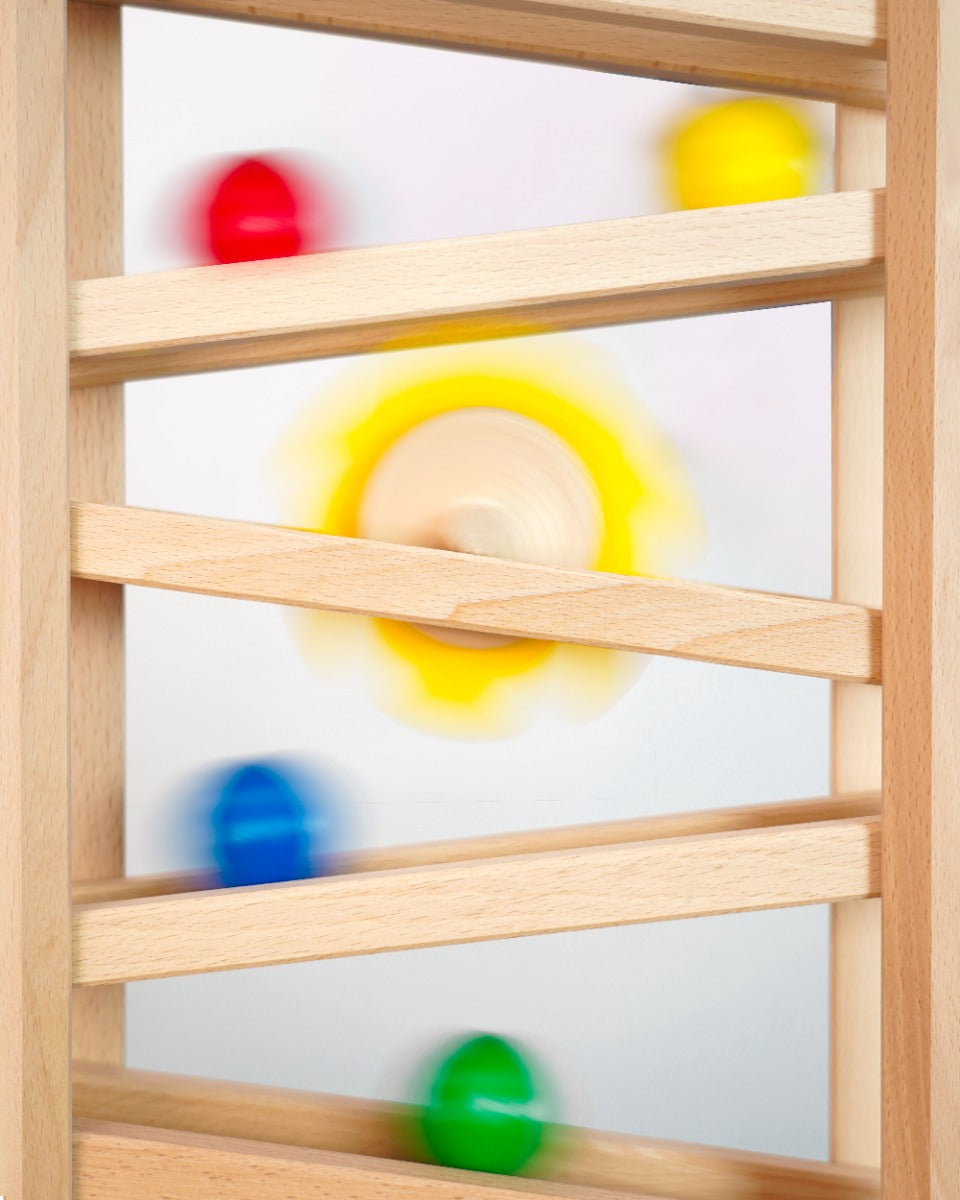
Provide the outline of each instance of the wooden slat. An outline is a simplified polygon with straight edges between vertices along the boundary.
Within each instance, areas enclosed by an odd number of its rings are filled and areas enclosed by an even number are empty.
[[[884,27],[883,0],[834,0],[815,4],[805,0],[594,0],[381,0],[372,6],[344,0],[136,0],[143,7],[321,30],[536,60],[691,83],[748,88],[879,107],[885,101],[885,70],[882,62]]]
[[[74,1069],[74,1113],[82,1119],[170,1129],[380,1158],[416,1161],[416,1138],[406,1136],[415,1110],[404,1105],[363,1101],[350,1098],[77,1063]],[[681,1200],[859,1200],[879,1200],[879,1173],[793,1159],[563,1127],[553,1132],[550,1152],[538,1159],[532,1172],[548,1181]]]
[[[413,867],[636,842],[870,816],[879,814],[879,792],[867,793],[648,817],[460,839],[376,848],[334,857],[331,873],[339,874],[384,871]],[[102,879],[73,885],[73,904],[87,904],[174,894],[210,888],[211,876],[200,871]]]
[[[75,285],[72,304],[72,376],[78,385],[357,352],[412,342],[459,340],[574,326],[597,325],[796,302],[877,289],[882,255],[882,193],[867,191],[821,195],[765,204],[690,211],[417,244],[347,250],[268,262],[187,268],[144,275],[94,279]]]
[[[833,314],[833,523],[834,599],[879,607],[882,602],[883,402],[883,300],[882,296],[837,302]],[[880,900],[834,906],[832,914],[831,1154],[837,1161],[877,1167],[880,1160],[880,923]],[[881,769],[881,695],[878,689],[838,681],[832,692],[832,786],[838,794],[861,788],[879,788]],[[836,128],[836,187],[883,186],[885,175],[885,121],[882,113],[870,110],[838,108]]]
[[[452,1170],[446,1168],[205,1135],[79,1120],[75,1124],[74,1151],[74,1200],[159,1200],[183,1196],[195,1200],[235,1200],[239,1197],[255,1197],[259,1200],[400,1200],[551,1200],[616,1200],[629,1194],[527,1179]]]
[[[883,1059],[884,1119],[882,1150],[883,1195],[912,1200],[945,1200],[956,1195],[960,1171],[960,910],[960,540],[960,90],[960,0],[895,0],[890,7],[890,84],[888,172],[891,213],[886,329],[884,596],[888,622],[884,644],[884,752]]]
[[[534,1196],[549,1200],[654,1200],[663,1196],[675,1200],[854,1200],[877,1200],[879,1193],[874,1177],[834,1166],[695,1148],[600,1135],[573,1141],[567,1152],[583,1153],[586,1175],[610,1180],[601,1188],[585,1183],[574,1166],[556,1172],[575,1181],[497,1176],[268,1142],[79,1119],[75,1123],[75,1200],[161,1200],[183,1195],[195,1200],[229,1200],[248,1195],[268,1200],[329,1200],[340,1197],[358,1200],[514,1200]],[[637,1181],[648,1174],[654,1190]]]
[[[71,590],[71,850],[73,880],[98,878],[123,872],[124,717],[123,589],[114,585],[75,579]],[[122,271],[120,11],[70,1],[68,8],[68,242],[70,278],[76,279]],[[98,502],[124,502],[123,388],[114,386],[72,392],[70,415],[70,482],[76,492]],[[120,1062],[124,1052],[123,989],[119,988],[80,991],[73,997],[73,1053],[80,1058]]]
[[[76,1061],[73,1068],[73,1110],[75,1118],[244,1139],[379,1158],[414,1161],[406,1134],[411,1110],[402,1104],[382,1103],[288,1089],[213,1080]]]
[[[674,814],[370,849],[335,856],[329,873],[338,874],[381,871],[465,861],[691,836],[878,815],[879,793],[869,792],[842,796]],[[209,874],[190,872],[100,879],[73,885],[73,904],[87,904],[203,890],[212,886]]]
[[[880,894],[877,867],[879,822],[872,816],[796,825],[572,849],[307,880],[289,883],[81,905],[74,914],[74,982],[79,986],[431,946],[867,897]]]
[[[484,14],[491,38],[496,36],[496,22],[508,14],[520,22],[528,13],[542,19],[558,13],[571,19],[596,22],[607,21],[627,31],[656,29],[666,27],[698,31],[702,36],[733,35],[755,35],[758,40],[807,40],[872,49],[881,54],[885,43],[885,4],[880,0],[830,0],[830,4],[811,4],[809,0],[473,0],[472,8],[498,10]],[[376,15],[365,17],[323,0],[303,0],[295,5],[281,0],[242,4],[237,0],[214,0],[198,5],[160,0],[151,7],[174,11],[203,10],[247,20],[336,29],[349,20],[368,23],[372,29],[386,31],[410,10],[393,2],[380,5]],[[422,4],[425,14],[442,10],[441,4]]]
[[[0,7],[0,1190],[11,1200],[49,1200],[69,1194],[70,1165],[69,780],[68,638],[69,575],[65,147],[65,4],[4,0]]]
[[[359,353],[457,343],[694,316],[703,316],[851,298],[882,295],[883,266],[876,265],[850,271],[766,282],[678,288],[582,301],[569,301],[543,308],[521,307],[491,314],[394,319],[312,328],[304,332],[277,329],[264,336],[215,338],[208,343],[165,345],[155,348],[138,345],[131,352],[122,347],[71,358],[71,378],[75,388],[93,388],[119,380],[136,380]],[[313,259],[285,260],[274,268],[278,280],[290,270],[293,289],[312,307],[310,274],[320,264]],[[83,305],[86,288],[81,284],[78,301]],[[188,278],[183,281],[189,291],[195,282]],[[220,267],[189,269],[218,272]],[[305,269],[294,263],[315,263]],[[343,256],[361,253],[347,250]]]
[[[825,601],[738,590],[702,584],[552,568],[417,547],[391,545],[270,526],[113,506],[74,504],[73,571],[78,577],[282,604],[329,609],[465,629],[655,653],[719,663],[870,682],[879,680],[880,616],[875,610]]]
[[[729,34],[754,34],[759,39],[800,39],[883,50],[885,40],[885,4],[880,0],[832,0],[827,4],[811,4],[809,0],[511,0],[515,8],[545,14],[552,9],[604,18],[615,18],[636,28],[666,26],[695,29],[713,37],[719,30]]]

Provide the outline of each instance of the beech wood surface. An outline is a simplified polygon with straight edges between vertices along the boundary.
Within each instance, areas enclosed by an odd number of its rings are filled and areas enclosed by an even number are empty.
[[[74,1068],[74,1113],[81,1119],[170,1129],[378,1158],[420,1161],[413,1123],[416,1109],[405,1105],[133,1070],[77,1062]],[[688,1200],[879,1200],[879,1173],[802,1160],[560,1126],[551,1136],[549,1152],[534,1161],[529,1174],[563,1184]]]
[[[75,503],[73,509],[72,570],[82,578],[385,617],[444,627],[661,654],[704,661],[875,683],[879,681],[880,613],[860,606],[680,581],[553,568],[415,546],[391,545],[267,525],[125,507]]]
[[[883,0],[703,0],[380,0],[370,7],[355,0],[136,0],[143,7],[464,50],[691,83],[775,92],[882,108],[885,100]]]
[[[80,385],[427,344],[791,303],[877,289],[883,250],[883,192],[862,191],[819,195],[766,203],[676,212],[422,243],[352,249],[260,262],[191,267],[148,274],[89,279],[73,286],[71,328],[72,378]]]

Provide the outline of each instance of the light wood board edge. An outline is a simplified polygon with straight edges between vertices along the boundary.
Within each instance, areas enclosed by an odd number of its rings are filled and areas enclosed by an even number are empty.
[[[449,863],[244,888],[208,891],[78,906],[74,912],[74,983],[88,985],[577,930],[878,896],[879,821],[873,816],[820,822]]]
[[[68,657],[69,594],[67,305],[65,137],[66,5],[5,0],[0,7],[0,451],[0,1190],[13,1200],[45,1200],[70,1194],[69,758]]]
[[[937,0],[918,4],[897,0],[889,8],[890,88],[887,149],[891,215],[886,312],[884,598],[888,620],[884,641],[883,750],[884,831],[883,980],[883,1113],[882,1164],[884,1196],[942,1200],[956,1192],[960,1171],[960,892],[957,884],[960,832],[960,416],[960,78],[960,0]]]
[[[645,652],[718,663],[869,682],[879,681],[880,613],[857,606],[679,581],[559,569],[418,547],[390,545],[245,522],[77,502],[73,507],[73,573],[79,577],[265,602],[326,609],[487,632]]]
[[[459,1171],[435,1166],[199,1134],[80,1120],[74,1126],[74,1200],[128,1200],[133,1193],[141,1200],[169,1200],[173,1196],[189,1196],[191,1200],[236,1200],[236,1196],[256,1196],[260,1200],[415,1200],[530,1200],[616,1200],[617,1193],[529,1179]]]
[[[74,1067],[74,1114],[81,1119],[184,1131],[378,1158],[423,1161],[415,1129],[415,1109],[409,1106],[267,1087],[76,1063]],[[533,1163],[528,1173],[557,1183],[687,1200],[879,1200],[879,1173],[795,1159],[558,1126],[551,1134],[548,1152]]]
[[[836,302],[833,314],[833,540],[835,600],[882,606],[883,422],[883,298],[878,297]],[[880,919],[880,900],[836,906],[832,909],[831,1152],[835,1160],[878,1168],[880,1159]],[[832,695],[832,786],[836,794],[881,786],[881,696],[878,690],[851,683],[834,683]],[[883,186],[885,179],[885,115],[873,110],[838,108],[836,122],[836,187]]]
[[[829,5],[810,5],[809,0],[703,0],[506,0],[479,0],[477,2],[545,14],[552,10],[618,21],[632,28],[669,28],[701,32],[708,35],[755,36],[758,41],[815,41],[837,46],[855,46],[881,55],[885,44],[885,4],[876,0],[832,0]]]
[[[123,589],[115,585],[74,578],[71,590],[71,850],[74,881],[121,874],[124,868],[124,719]],[[68,266],[71,279],[122,272],[122,124],[120,11],[73,1],[68,4]],[[106,386],[72,393],[70,416],[71,490],[107,504],[124,502],[124,423],[122,386]],[[73,998],[73,1048],[77,1057],[122,1063],[124,1052],[124,1006],[123,987],[78,991]]]
[[[674,5],[668,21],[655,11],[667,5],[576,2],[545,3],[535,0],[381,0],[374,8],[343,0],[137,0],[141,7],[266,23],[526,59],[688,83],[771,92],[881,108],[886,98],[886,76],[882,56],[882,13],[872,14],[863,0],[836,0],[836,9],[849,15],[845,30],[836,20],[822,19],[836,45],[815,37],[821,18],[810,15],[828,5],[792,4],[780,29],[771,13],[785,4],[765,5],[749,0]],[[781,36],[796,25],[797,12],[805,23],[802,37]],[[723,27],[722,18],[736,23]]]
[[[373,872],[439,864],[661,839],[878,815],[879,792],[867,793],[648,817],[370,849],[336,856],[330,874]],[[102,879],[73,885],[73,904],[99,903],[204,890],[217,885],[206,873],[192,872]]]
[[[750,205],[676,212],[423,243],[350,249],[265,262],[193,267],[147,274],[90,279],[74,285],[72,296],[72,375],[75,385],[398,347],[729,310],[876,291],[882,263],[883,193],[862,190]]]
[[[840,297],[882,296],[883,267],[879,264],[840,273],[782,281],[683,288],[599,300],[573,301],[538,308],[521,306],[494,315],[400,320],[239,339],[84,356],[73,356],[71,371],[72,385],[80,390],[120,381],[134,381],[355,354],[446,345],[620,325],[833,301]]]

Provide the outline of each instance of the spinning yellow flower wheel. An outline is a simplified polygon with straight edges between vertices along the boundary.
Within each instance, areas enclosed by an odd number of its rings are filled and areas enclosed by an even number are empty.
[[[296,424],[280,453],[292,524],[328,533],[465,552],[554,566],[631,574],[656,573],[670,549],[677,549],[696,528],[695,508],[673,453],[627,391],[596,356],[569,344],[549,348],[481,348],[424,352],[345,375],[339,388],[320,397]],[[602,650],[313,612],[296,616],[297,640],[311,664],[326,668],[364,630],[367,650],[379,647],[367,664],[376,676],[380,702],[396,716],[440,732],[471,736],[501,735],[515,731],[548,694],[583,715],[603,710],[634,676],[636,657]]]

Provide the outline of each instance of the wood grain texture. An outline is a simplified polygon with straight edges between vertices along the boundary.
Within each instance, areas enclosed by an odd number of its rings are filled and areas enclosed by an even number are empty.
[[[879,680],[880,615],[875,610],[825,601],[742,591],[711,585],[545,567],[418,547],[396,546],[263,525],[114,506],[73,505],[73,572],[78,577],[306,607],[323,608],[465,629],[655,653],[726,664],[872,682]]]
[[[882,297],[838,301],[833,310],[833,594],[835,600],[881,607],[882,601],[883,425],[884,322]],[[881,921],[879,899],[833,907],[832,916],[831,1154],[837,1161],[877,1167],[880,1161]],[[881,787],[881,696],[877,689],[837,682],[832,691],[832,787],[836,793]],[[873,110],[839,108],[836,120],[836,187],[884,186],[885,178],[885,115]]]
[[[891,213],[886,321],[884,596],[886,613],[884,713],[883,1100],[883,1194],[901,1200],[946,1200],[957,1195],[960,1166],[960,893],[957,883],[960,828],[960,405],[960,10],[960,0],[896,0],[889,10],[890,78],[888,172]]]
[[[73,880],[95,879],[122,874],[124,864],[124,706],[123,589],[115,585],[75,579],[71,591],[71,847]],[[68,8],[68,269],[72,280],[122,271],[120,11],[70,1]],[[72,392],[70,414],[70,478],[72,491],[100,502],[122,503],[124,496],[123,390],[115,386]],[[73,1049],[77,1057],[121,1063],[124,1051],[123,988],[78,991],[73,1000]]]
[[[803,0],[651,0],[382,0],[368,7],[353,0],[137,0],[141,7],[305,28],[556,63],[683,82],[771,91],[882,108],[885,100],[885,72],[882,60],[883,5],[872,0],[843,0],[813,4]]]
[[[355,249],[265,262],[187,268],[150,274],[93,279],[74,285],[72,304],[72,375],[75,383],[86,384],[390,348],[411,342],[448,341],[751,307],[754,288],[757,304],[803,302],[839,291],[876,289],[883,242],[883,193],[862,190],[753,205],[688,211],[417,244]]]
[[[60,1200],[70,1193],[69,760],[68,661],[69,551],[67,411],[67,308],[64,92],[65,62],[65,5],[31,0],[1,0],[0,5],[0,519],[0,1192],[12,1200]]]
[[[74,913],[74,983],[88,985],[378,952],[867,897],[879,894],[877,818],[857,818],[447,863],[270,885],[81,905]]]
[[[82,1200],[164,1200],[185,1195],[194,1200],[235,1200],[237,1195],[277,1200],[511,1200],[532,1196],[562,1200],[650,1200],[668,1196],[673,1200],[876,1200],[879,1194],[874,1177],[835,1166],[665,1144],[601,1135],[581,1135],[582,1141],[572,1139],[566,1153],[583,1156],[584,1173],[610,1181],[601,1188],[582,1182],[575,1167],[557,1169],[558,1179],[512,1178],[297,1146],[81,1119],[75,1122],[75,1199]],[[649,1190],[641,1181],[645,1173],[656,1190]]]
[[[830,4],[814,5],[808,0],[655,0],[512,0],[515,7],[544,13],[551,9],[596,14],[601,17],[615,17],[627,22],[695,28],[709,34],[722,31],[732,34],[755,34],[763,38],[805,39],[882,50],[885,40],[885,4],[880,0],[830,0]]]
[[[382,871],[454,862],[663,839],[877,815],[879,811],[879,792],[639,818],[370,849],[333,856],[330,874]],[[202,890],[211,886],[210,875],[196,872],[115,878],[74,884],[73,904],[85,904]]]
[[[184,1196],[194,1200],[237,1200],[237,1196],[269,1200],[529,1200],[530,1196],[551,1200],[615,1200],[629,1194],[389,1160],[198,1134],[80,1120],[75,1123],[74,1154],[74,1200],[161,1200]]]
[[[91,392],[97,386],[120,380],[137,380],[367,352],[440,345],[685,317],[710,315],[851,298],[882,295],[883,268],[879,264],[860,270],[757,283],[686,287],[582,301],[568,301],[545,308],[520,307],[493,315],[397,320],[295,332],[278,331],[269,335],[149,349],[138,347],[130,354],[121,349],[116,357],[97,354],[72,358],[71,377],[75,387]]]
[[[74,1066],[74,1113],[82,1119],[168,1129],[378,1158],[418,1161],[416,1137],[409,1135],[416,1110],[404,1105],[372,1102],[342,1097],[78,1063]],[[530,1173],[558,1183],[687,1200],[879,1200],[879,1173],[793,1159],[606,1133],[563,1126],[552,1137],[551,1152],[537,1160]]]

